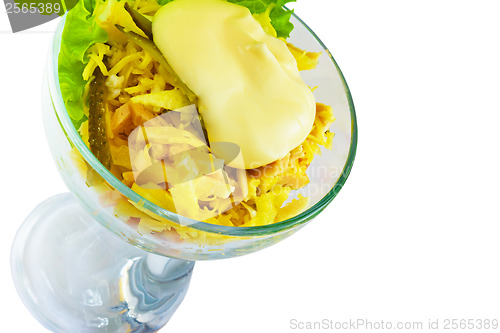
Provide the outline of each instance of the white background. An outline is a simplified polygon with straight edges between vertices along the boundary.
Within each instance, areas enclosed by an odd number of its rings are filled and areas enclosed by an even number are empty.
[[[345,74],[353,95],[359,122],[359,141],[357,157],[352,173],[341,193],[323,213],[299,233],[273,247],[245,257],[221,261],[197,263],[189,293],[164,332],[296,332],[290,326],[290,320],[313,321],[328,319],[339,321],[362,318],[374,321],[425,321],[432,319],[500,319],[500,159],[499,154],[500,134],[500,1],[424,0],[414,1],[392,0],[299,0],[294,8],[328,46]],[[49,154],[41,123],[40,92],[43,66],[54,22],[15,35],[10,33],[6,13],[1,5],[0,24],[0,110],[2,242],[0,246],[2,332],[47,332],[31,316],[18,298],[11,280],[9,261],[10,246],[17,229],[32,209],[47,197],[66,191]]]

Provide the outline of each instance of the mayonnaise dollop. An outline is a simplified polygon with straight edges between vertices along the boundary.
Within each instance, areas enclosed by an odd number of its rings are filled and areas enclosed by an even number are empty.
[[[176,0],[161,8],[156,14],[153,20],[153,31],[154,41],[178,76],[189,86],[198,97],[199,111],[203,118],[210,142],[230,142],[239,146],[243,158],[235,167],[250,169],[265,165],[283,157],[290,151],[302,143],[311,131],[315,117],[315,101],[312,91],[303,81],[297,68],[297,63],[284,42],[266,33],[247,8],[221,0]]]

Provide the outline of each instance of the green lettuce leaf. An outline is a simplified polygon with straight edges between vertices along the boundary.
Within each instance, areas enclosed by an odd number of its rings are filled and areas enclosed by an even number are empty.
[[[288,10],[284,8],[287,3],[294,2],[297,0],[227,0],[227,1],[246,7],[250,10],[252,14],[259,14],[265,12],[270,5],[274,4],[277,6],[270,12],[271,23],[276,31],[278,37],[288,38],[290,34],[294,27],[290,20],[293,10]],[[175,0],[159,0],[159,5],[164,5]]]
[[[94,0],[80,0],[67,14],[64,30],[62,34],[61,45],[58,67],[60,88],[67,111],[76,128],[79,128],[81,123],[86,119],[82,106],[84,103],[83,98],[85,86],[87,82],[83,80],[82,73],[88,61],[86,54],[89,47],[98,42],[102,43],[107,41],[107,33],[98,26],[92,16],[95,4]]]
[[[288,38],[290,34],[294,27],[290,20],[293,10],[288,10],[284,8],[287,3],[294,2],[297,0],[228,0],[229,2],[237,4],[246,7],[250,10],[252,14],[259,14],[265,12],[269,5],[275,4],[277,6],[270,12],[271,23],[275,29],[277,33],[278,37]]]

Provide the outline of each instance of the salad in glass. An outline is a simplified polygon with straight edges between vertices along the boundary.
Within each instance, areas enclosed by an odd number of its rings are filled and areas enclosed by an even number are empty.
[[[91,168],[75,147],[73,157],[88,185],[99,193],[101,201],[114,208],[114,214],[135,227],[141,235],[155,234],[172,241],[208,246],[226,243],[232,237],[222,234],[204,232],[192,226],[200,222],[227,227],[257,227],[280,223],[300,214],[312,205],[309,197],[297,192],[309,183],[308,168],[322,149],[332,149],[334,134],[329,130],[335,119],[332,108],[314,100],[314,88],[306,85],[298,72],[316,69],[321,53],[304,51],[286,40],[294,26],[290,22],[291,12],[284,7],[286,1],[166,0],[105,1],[81,0],[67,15],[60,48],[58,68],[60,89],[68,114],[84,142],[99,161],[115,177],[143,199],[136,202],[119,193]],[[167,218],[145,207],[144,202],[176,214]]]

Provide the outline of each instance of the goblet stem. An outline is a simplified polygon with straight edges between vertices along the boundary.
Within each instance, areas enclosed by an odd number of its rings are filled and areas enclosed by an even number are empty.
[[[182,301],[187,291],[195,262],[168,258],[146,252],[127,243],[115,236],[108,230],[93,220],[70,194],[64,194],[52,198],[39,205],[31,214],[19,230],[13,244],[11,256],[12,273],[17,290],[24,303],[40,323],[53,332],[155,332],[166,324]]]

